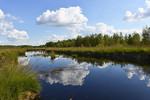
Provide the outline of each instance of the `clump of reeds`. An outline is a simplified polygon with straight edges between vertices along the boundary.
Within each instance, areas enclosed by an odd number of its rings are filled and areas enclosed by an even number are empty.
[[[0,69],[0,100],[18,100],[18,98],[23,97],[24,93],[27,92],[38,92],[40,89],[40,84],[38,80],[36,79],[36,75],[35,73],[31,73],[30,69],[24,66],[19,66],[17,62],[17,58],[18,54],[23,54],[23,52],[13,51],[9,50],[11,51],[1,52],[0,53],[1,57],[5,57],[4,61],[0,62],[2,63]]]
[[[55,53],[53,52],[55,51],[51,51],[50,55],[52,60],[54,60],[56,57]]]

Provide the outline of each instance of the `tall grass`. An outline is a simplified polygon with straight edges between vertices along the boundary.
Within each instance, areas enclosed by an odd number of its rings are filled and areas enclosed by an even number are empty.
[[[40,89],[40,84],[36,78],[36,74],[30,72],[30,71],[31,70],[24,66],[19,66],[17,62],[17,56],[20,55],[24,54],[24,51],[16,50],[8,50],[4,51],[0,51],[0,57],[2,57],[5,59],[1,59],[0,76],[0,100],[17,100],[24,95],[23,93],[28,91],[29,92],[38,92]]]

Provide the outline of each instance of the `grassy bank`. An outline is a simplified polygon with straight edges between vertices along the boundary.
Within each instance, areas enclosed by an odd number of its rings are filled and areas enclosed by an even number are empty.
[[[36,78],[36,75],[32,73],[33,74],[31,74],[29,69],[24,66],[19,66],[17,62],[17,60],[18,56],[23,55],[24,55],[26,50],[24,49],[0,49],[0,66],[1,64],[0,71],[0,100],[16,100],[26,98],[25,96],[29,96],[25,93],[28,92],[32,92],[30,93],[37,92],[38,92],[40,88],[40,85]]]
[[[23,49],[0,49],[0,61],[4,63],[5,62],[9,63],[8,62],[14,63],[17,62],[18,55],[19,56],[25,55],[25,51],[27,50]]]
[[[76,48],[78,47],[74,48],[47,48],[43,49],[43,47],[41,50],[44,50],[48,52],[55,51],[57,53],[59,53],[69,55],[75,55],[79,57],[85,57],[92,58],[90,57],[101,59],[99,58],[104,59],[106,59],[116,61],[128,62],[142,64],[149,64],[150,66],[150,61],[149,63],[150,57],[150,47],[133,47],[129,46],[131,47],[102,47],[100,48],[96,47],[90,48],[84,47]],[[39,50],[41,49],[33,49],[35,50]],[[31,48],[30,50],[32,50]]]

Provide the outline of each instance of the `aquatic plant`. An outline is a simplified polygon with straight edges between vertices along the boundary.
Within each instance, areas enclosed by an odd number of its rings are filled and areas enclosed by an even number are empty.
[[[55,53],[53,52],[55,51],[51,51],[50,55],[52,60],[54,60],[56,57]]]

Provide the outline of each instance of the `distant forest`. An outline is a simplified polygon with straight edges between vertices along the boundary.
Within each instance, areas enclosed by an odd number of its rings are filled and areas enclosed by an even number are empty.
[[[147,27],[143,29],[142,34],[141,36],[140,34],[135,32],[132,34],[130,34],[123,36],[121,32],[120,33],[120,34],[115,33],[111,36],[110,36],[106,34],[105,35],[99,34],[91,34],[93,35],[83,37],[79,36],[75,39],[71,39],[65,40],[54,42],[49,42],[45,44],[45,46],[50,47],[94,47],[111,46],[126,46],[131,45],[136,46],[145,45],[150,46],[150,28]]]

